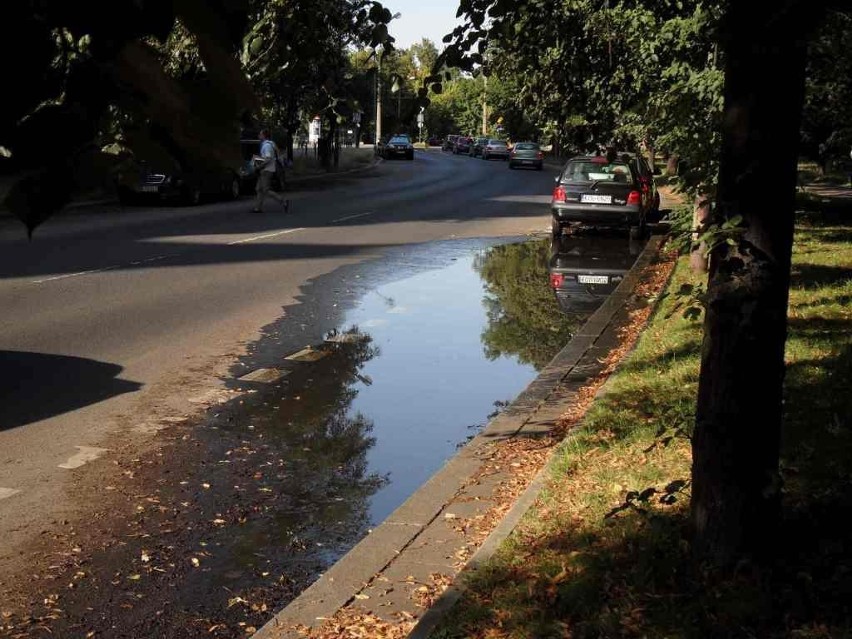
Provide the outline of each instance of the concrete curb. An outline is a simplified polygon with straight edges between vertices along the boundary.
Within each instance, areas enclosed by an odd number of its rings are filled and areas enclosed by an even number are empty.
[[[316,627],[358,596],[379,606],[389,606],[381,613],[391,619],[394,606],[403,611],[414,604],[410,598],[414,584],[421,584],[433,574],[452,573],[454,584],[464,572],[486,560],[511,532],[534,501],[547,476],[547,467],[541,471],[497,527],[463,567],[456,569],[452,553],[463,540],[452,529],[452,521],[460,517],[474,517],[487,510],[496,477],[479,482],[472,480],[483,467],[493,443],[522,435],[533,436],[548,432],[587,379],[601,367],[600,361],[609,350],[607,338],[615,345],[613,322],[631,298],[641,273],[657,254],[665,237],[653,237],[619,286],[563,349],[509,406],[385,520],[300,595],[279,612],[253,636],[257,639],[286,639],[302,636],[293,631],[296,625]],[[422,616],[411,637],[424,638],[459,596],[453,586]],[[392,585],[383,589],[383,583]]]

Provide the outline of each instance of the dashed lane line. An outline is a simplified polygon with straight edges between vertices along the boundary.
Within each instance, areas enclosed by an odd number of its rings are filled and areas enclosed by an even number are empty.
[[[356,214],[342,217],[331,221],[332,224],[345,221],[373,215],[376,213],[374,211],[367,212],[358,214]]]
[[[0,487],[0,500],[8,498],[21,492],[21,490],[8,488]]]
[[[101,457],[104,453],[108,452],[108,449],[86,446],[76,446],[79,452],[72,456],[65,462],[59,465],[58,468],[69,469],[75,469],[84,465]]]

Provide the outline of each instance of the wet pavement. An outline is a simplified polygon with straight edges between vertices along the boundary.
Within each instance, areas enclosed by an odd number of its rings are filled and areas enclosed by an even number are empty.
[[[307,285],[303,303],[285,310],[283,318],[263,329],[263,335],[233,367],[229,401],[212,403],[202,424],[177,426],[162,433],[162,449],[99,476],[105,503],[86,531],[70,531],[55,541],[63,549],[34,584],[39,602],[30,619],[6,618],[8,637],[47,627],[57,636],[161,637],[244,636],[281,608],[386,517],[448,460],[503,404],[516,396],[567,342],[595,308],[586,303],[581,312],[563,313],[552,288],[553,257],[562,250],[547,239],[508,241],[451,241],[394,251],[367,267],[344,267]],[[246,373],[268,368],[275,382],[246,381]],[[628,254],[627,241],[607,244],[604,251]]]

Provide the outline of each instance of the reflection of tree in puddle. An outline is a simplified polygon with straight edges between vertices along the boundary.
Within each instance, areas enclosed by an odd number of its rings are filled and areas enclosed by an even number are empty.
[[[222,427],[249,433],[260,464],[251,478],[261,476],[264,484],[259,490],[270,490],[270,502],[262,518],[254,519],[241,528],[234,552],[244,558],[243,565],[251,565],[259,548],[273,546],[283,564],[294,562],[320,569],[344,553],[368,531],[368,499],[386,482],[386,478],[368,472],[367,453],[374,444],[372,421],[360,414],[350,414],[350,407],[357,394],[357,382],[364,379],[360,372],[364,364],[379,353],[366,335],[358,334],[361,338],[350,342],[325,345],[328,355],[316,362],[299,364],[288,377],[285,385],[261,392],[228,415]]]
[[[486,356],[492,360],[505,355],[515,355],[522,364],[531,364],[538,370],[544,367],[570,339],[579,326],[579,319],[567,317],[560,310],[550,289],[548,268],[549,244],[548,240],[542,240],[492,247],[475,258],[474,267],[486,283],[486,295],[484,302],[489,323],[481,336]]]

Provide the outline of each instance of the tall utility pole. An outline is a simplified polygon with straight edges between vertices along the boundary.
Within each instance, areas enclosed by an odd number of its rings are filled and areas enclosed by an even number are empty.
[[[377,67],[376,96],[376,135],[375,144],[378,145],[381,139],[382,110],[381,101],[382,86],[381,85],[381,58],[383,50],[382,44],[376,47]]]
[[[488,132],[487,131],[487,77],[483,71],[484,86],[483,97],[482,122],[482,136],[487,136]]]

